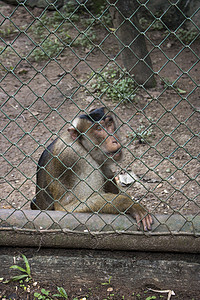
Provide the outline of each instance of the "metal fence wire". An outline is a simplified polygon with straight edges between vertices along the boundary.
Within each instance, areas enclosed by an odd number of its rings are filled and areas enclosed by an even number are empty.
[[[42,231],[71,232],[89,234],[110,232],[146,236],[142,229],[138,232],[133,219],[122,211],[114,215],[101,214],[101,210],[86,213],[66,212],[43,210],[30,211],[30,204],[36,193],[36,176],[38,161],[43,151],[57,138],[61,140],[75,118],[81,114],[88,114],[93,108],[108,107],[117,118],[124,153],[123,160],[114,164],[113,170],[120,192],[129,193],[135,203],[140,203],[150,212],[154,219],[153,229],[148,235],[168,234],[172,236],[177,235],[188,235],[198,238],[200,233],[199,164],[199,80],[200,76],[199,47],[199,1],[131,1],[125,0],[111,1],[36,1],[17,1],[8,5],[9,1],[0,1],[0,51],[1,55],[0,70],[0,95],[1,153],[0,158],[2,171],[1,176],[0,219],[2,231],[1,244],[6,244],[4,237],[7,231],[31,231],[37,233]],[[97,170],[91,170],[88,179]],[[87,160],[89,155],[79,158]],[[87,178],[79,179],[88,183]]]

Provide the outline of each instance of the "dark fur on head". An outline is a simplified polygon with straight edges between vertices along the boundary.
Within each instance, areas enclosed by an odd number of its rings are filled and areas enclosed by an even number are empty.
[[[86,119],[92,122],[93,124],[93,122],[97,122],[101,120],[104,120],[106,116],[105,117],[105,113],[104,111],[105,107],[101,107],[101,108],[96,109],[91,112],[92,113],[87,114],[83,114],[79,116],[81,120],[82,119]]]

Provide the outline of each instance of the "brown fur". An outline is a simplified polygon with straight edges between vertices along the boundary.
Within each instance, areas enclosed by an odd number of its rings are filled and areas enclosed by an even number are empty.
[[[53,210],[60,210],[70,212],[90,212],[109,213],[116,214],[120,212],[129,212],[140,224],[141,218],[143,224],[144,230],[151,229],[151,225],[152,221],[151,217],[141,205],[134,203],[130,196],[119,192],[111,167],[112,163],[121,159],[122,155],[119,137],[116,133],[116,121],[113,113],[109,112],[104,108],[104,118],[94,122],[84,116],[78,117],[73,121],[72,125],[64,135],[54,141],[43,153],[39,161],[37,173],[37,179],[36,198],[34,203],[32,202],[31,208],[44,210],[48,209]]]

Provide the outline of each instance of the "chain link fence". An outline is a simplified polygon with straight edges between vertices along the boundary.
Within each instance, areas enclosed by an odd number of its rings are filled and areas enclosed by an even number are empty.
[[[15,244],[16,237],[25,245],[35,245],[62,246],[65,239],[64,246],[123,249],[142,249],[150,250],[165,249],[171,237],[171,249],[187,251],[189,246],[185,241],[188,236],[191,251],[199,251],[197,244],[200,230],[199,223],[200,206],[199,191],[199,79],[199,1],[115,1],[47,1],[0,1],[0,46],[1,60],[0,64],[1,166],[1,196],[0,201],[1,245]],[[87,114],[92,108],[108,107],[118,118],[124,154],[123,160],[115,164],[113,171],[120,191],[131,194],[134,203],[141,203],[154,217],[154,224],[151,232],[138,231],[134,219],[119,211],[117,215],[105,215],[95,211],[88,213],[30,210],[30,204],[35,196],[37,164],[41,154],[56,138],[61,138],[78,115]],[[73,236],[72,243],[68,240]],[[174,236],[177,242],[174,246]]]

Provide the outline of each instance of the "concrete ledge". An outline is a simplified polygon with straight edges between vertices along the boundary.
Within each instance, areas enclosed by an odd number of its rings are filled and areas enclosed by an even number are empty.
[[[21,211],[2,209],[0,212],[0,246],[52,247],[69,248],[101,249],[124,250],[152,251],[200,253],[200,216],[183,216],[176,214],[170,215],[157,215],[153,217],[155,221],[151,232],[138,231],[134,220],[126,215],[119,215],[121,216],[101,214],[82,214],[78,213],[72,214],[55,211],[48,211],[44,212],[27,210]]]

